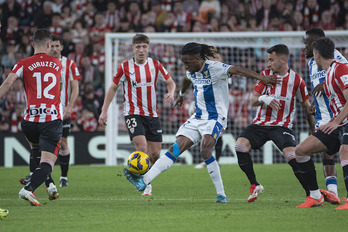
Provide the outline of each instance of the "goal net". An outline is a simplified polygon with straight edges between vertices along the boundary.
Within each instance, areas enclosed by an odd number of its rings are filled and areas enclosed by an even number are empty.
[[[260,72],[267,68],[267,48],[280,43],[287,45],[290,50],[289,66],[306,81],[309,92],[311,91],[310,81],[308,75],[307,62],[305,57],[303,39],[304,32],[239,32],[237,33],[159,33],[147,34],[150,39],[150,51],[149,56],[160,61],[168,71],[176,83],[178,91],[181,87],[181,83],[185,73],[184,66],[180,59],[180,51],[183,45],[190,42],[203,43],[217,47],[224,63],[239,66],[243,66],[255,71]],[[234,149],[235,142],[241,132],[252,120],[255,114],[255,108],[250,106],[249,102],[255,81],[241,76],[232,76],[230,83],[230,95],[225,97],[230,104],[228,116],[228,127],[223,133],[223,139],[222,156],[219,163],[238,163]],[[123,91],[120,87],[108,111],[108,124],[106,128],[106,165],[113,165],[125,163],[128,155],[135,150],[129,138],[124,120],[123,107]],[[189,116],[189,110],[193,97],[192,90],[187,90],[186,100],[181,108],[174,108],[163,101],[163,96],[166,92],[166,85],[159,82],[157,87],[158,105],[163,132],[162,155],[175,141],[175,134],[180,126]],[[121,63],[133,57],[132,48],[132,38],[135,34],[108,33],[105,45],[106,53],[105,92],[110,85],[117,68]],[[268,164],[286,162],[280,151],[276,148],[272,142],[267,142],[262,149],[251,152],[254,162]],[[308,137],[309,132],[308,125],[299,103],[297,101],[297,110],[293,128],[298,142]],[[347,41],[348,31],[327,31],[326,36],[334,40],[336,47],[344,56],[348,58],[348,45]],[[199,145],[191,148],[180,156],[178,162],[187,164],[198,163],[202,161],[199,151]],[[317,154],[313,159],[318,162],[322,159]]]

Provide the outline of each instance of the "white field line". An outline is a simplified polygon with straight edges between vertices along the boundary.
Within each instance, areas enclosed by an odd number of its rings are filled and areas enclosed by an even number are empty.
[[[56,201],[150,201],[148,200],[155,201],[198,201],[196,202],[203,201],[214,201],[217,199],[203,199],[183,198],[174,198],[176,199],[170,198],[157,198],[149,196],[143,196],[145,197],[137,198],[67,198],[61,197]],[[14,200],[13,198],[0,198],[0,201],[7,201]],[[231,199],[229,198],[230,201],[247,201],[247,198],[243,199]],[[267,199],[262,199],[262,201],[273,201],[276,199],[270,198],[265,198]],[[277,201],[283,201],[288,200],[290,199],[277,199]],[[36,199],[40,200],[45,200],[46,198],[41,197]]]

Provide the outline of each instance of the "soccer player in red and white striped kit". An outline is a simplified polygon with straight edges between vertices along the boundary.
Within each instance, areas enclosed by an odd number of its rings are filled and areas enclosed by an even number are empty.
[[[68,187],[68,180],[67,176],[69,167],[70,155],[70,151],[68,145],[67,138],[70,133],[71,122],[71,118],[70,118],[74,104],[77,98],[79,93],[79,89],[78,82],[80,79],[80,75],[76,63],[68,58],[61,55],[61,51],[63,50],[62,40],[57,37],[53,37],[51,43],[51,47],[49,53],[49,55],[59,59],[62,63],[61,90],[61,102],[63,109],[63,131],[61,141],[61,148],[59,152],[58,158],[61,168],[60,187]],[[30,167],[31,175],[37,167],[39,163],[40,157],[40,152],[38,148],[31,148]],[[53,178],[49,177],[46,181],[46,185],[48,188],[52,182],[54,186]],[[30,179],[30,175],[25,178],[19,180],[22,184],[26,184]]]
[[[33,173],[29,182],[19,191],[19,198],[29,201],[34,206],[41,206],[33,193],[46,179],[48,175],[52,172],[60,146],[60,141],[62,133],[62,116],[63,112],[60,100],[60,81],[62,66],[61,62],[48,54],[50,48],[51,36],[47,30],[39,29],[34,33],[33,37],[34,55],[28,58],[18,61],[0,88],[0,98],[8,91],[17,78],[23,78],[27,102],[27,106],[21,126],[23,132],[31,147],[39,147],[41,150],[41,158],[40,163]],[[56,188],[52,189],[48,189],[49,198],[52,200],[57,198]]]
[[[79,94],[79,86],[78,82],[81,78],[79,71],[75,62],[61,55],[63,48],[62,40],[54,36],[51,43],[50,55],[57,58],[61,61],[62,65],[62,82],[61,97],[61,101],[63,108],[63,132],[61,140],[61,148],[59,152],[58,159],[60,163],[61,171],[60,183],[60,187],[68,187],[68,180],[67,176],[69,167],[70,155],[70,151],[68,145],[67,138],[70,133],[71,121],[71,112],[72,114],[74,104]]]
[[[150,40],[146,35],[138,34],[133,37],[132,42],[134,56],[131,60],[126,61],[119,66],[105,97],[104,102],[99,120],[99,125],[106,126],[107,120],[107,111],[110,104],[116,93],[118,88],[122,83],[124,92],[124,107],[125,121],[128,129],[129,135],[137,151],[142,151],[149,155],[152,165],[156,162],[160,155],[162,139],[162,133],[157,106],[156,83],[160,80],[164,81],[167,86],[168,93],[164,94],[164,99],[169,102],[174,102],[175,83],[169,74],[160,62],[152,58],[148,57]],[[152,195],[152,186],[149,184],[142,195]]]
[[[295,147],[297,145],[295,137],[291,129],[295,114],[295,109],[296,97],[300,101],[301,105],[304,110],[311,132],[314,132],[314,119],[309,110],[310,106],[309,97],[305,82],[299,75],[289,68],[288,64],[289,50],[287,46],[283,44],[278,44],[268,49],[268,68],[262,72],[262,75],[268,75],[275,74],[281,78],[281,82],[269,87],[259,81],[254,88],[251,103],[254,106],[259,106],[253,122],[241,133],[236,142],[235,148],[238,159],[238,163],[241,169],[246,175],[250,183],[250,195],[247,202],[251,202],[257,199],[259,193],[263,192],[264,188],[256,179],[251,158],[249,151],[252,149],[258,149],[264,145],[269,140],[273,141],[278,148],[282,151],[287,162],[292,168],[295,175],[302,185],[305,190],[307,195],[309,195],[308,186],[301,173],[299,165],[296,160]]]
[[[304,177],[308,183],[310,193],[305,202],[297,206],[297,208],[309,208],[315,206],[321,206],[324,202],[324,196],[319,189],[317,180],[315,167],[313,161],[310,156],[315,153],[324,152],[331,156],[338,152],[343,173],[343,178],[347,192],[347,198],[343,197],[344,203],[335,209],[348,209],[348,121],[348,66],[343,63],[337,62],[334,55],[335,45],[333,41],[328,38],[323,37],[316,40],[312,43],[314,60],[317,64],[319,69],[325,70],[326,74],[324,84],[324,91],[329,100],[329,105],[333,115],[332,119],[327,123],[317,128],[317,131],[311,135],[296,147],[295,152],[302,172]]]

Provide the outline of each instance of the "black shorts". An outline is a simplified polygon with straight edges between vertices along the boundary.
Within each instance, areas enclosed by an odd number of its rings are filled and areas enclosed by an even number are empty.
[[[49,122],[40,123],[23,120],[21,124],[22,130],[25,136],[30,143],[35,144],[39,144],[41,151],[46,151],[57,155],[60,148],[60,141],[62,134],[62,120],[56,120]]]
[[[148,141],[155,142],[162,142],[162,130],[159,118],[157,117],[152,117],[136,115],[127,115],[129,116],[125,116],[125,120],[128,130],[131,141],[135,136],[140,135],[144,135]]]
[[[285,147],[295,147],[297,144],[296,139],[291,129],[286,127],[278,126],[266,126],[254,125],[250,125],[243,131],[239,137],[242,137],[248,139],[250,143],[252,149],[258,149],[263,146],[266,142],[270,140],[274,142],[277,147],[282,151]]]
[[[336,154],[339,150],[341,145],[348,145],[348,123],[344,125],[339,127],[330,134],[325,133],[321,130],[317,130],[313,135],[314,136],[320,140],[327,148],[327,153],[328,155],[332,155]]]
[[[63,128],[62,137],[66,137],[65,138],[69,136],[70,134],[71,122],[71,118],[66,118],[68,119],[63,120]]]

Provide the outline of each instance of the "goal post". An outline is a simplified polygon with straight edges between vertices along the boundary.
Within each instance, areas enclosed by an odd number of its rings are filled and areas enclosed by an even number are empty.
[[[304,46],[303,41],[304,31],[296,32],[247,32],[217,33],[150,33],[146,34],[150,39],[150,51],[149,56],[160,61],[172,76],[178,89],[186,72],[180,59],[180,51],[183,45],[190,42],[204,43],[218,48],[224,63],[239,66],[243,66],[255,71],[260,72],[267,68],[267,55],[266,50],[273,45],[281,43],[287,45],[290,51],[289,66],[306,81],[308,89],[311,90],[307,68],[307,61],[303,50]],[[234,143],[245,126],[249,124],[255,111],[247,102],[255,82],[243,77],[232,78],[230,89],[230,96],[225,97],[230,103],[228,127],[223,136],[223,154],[220,163],[236,163],[236,157],[234,153]],[[125,158],[134,150],[124,126],[122,105],[123,101],[123,91],[120,87],[108,110],[108,120],[105,133],[106,137],[106,165],[116,165],[125,162]],[[105,38],[105,93],[107,92],[117,68],[121,63],[133,57],[132,50],[132,39],[135,33],[106,33]],[[164,142],[162,146],[164,152],[175,140],[175,133],[185,118],[185,109],[176,110],[167,105],[162,99],[166,89],[164,84],[159,82],[157,90],[159,105],[158,103],[163,132]],[[252,156],[256,162],[268,164],[285,162],[285,160],[272,143],[268,143],[259,151],[253,151]],[[326,37],[332,38],[338,50],[347,58],[348,52],[348,31],[325,31]],[[299,104],[297,102],[297,110],[293,128],[298,141],[305,139],[309,132],[303,112]],[[197,147],[189,150],[182,155],[185,163],[200,163],[199,153]],[[187,99],[192,100],[192,95],[188,94]]]

